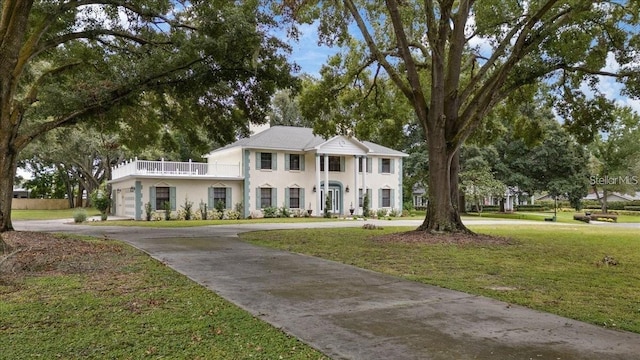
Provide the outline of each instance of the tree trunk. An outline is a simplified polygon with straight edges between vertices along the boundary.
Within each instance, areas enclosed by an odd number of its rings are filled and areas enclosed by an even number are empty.
[[[78,192],[76,200],[76,207],[81,207],[81,208],[85,206],[83,199],[83,195],[84,189],[82,182],[79,181],[78,184]]]
[[[74,187],[71,182],[71,180],[69,176],[69,174],[65,166],[60,165],[56,165],[57,170],[60,174],[63,179],[64,185],[65,183],[65,188],[69,205],[69,208],[74,208],[74,198],[73,191]]]
[[[602,207],[602,212],[603,214],[607,214],[608,213],[608,209],[607,198],[608,196],[606,187],[603,187]]]
[[[463,225],[458,212],[458,185],[457,187],[459,165],[455,164],[452,168],[452,161],[456,154],[449,154],[444,137],[430,136],[428,143],[429,149],[429,173],[428,190],[429,200],[425,220],[418,230],[433,232],[471,232]],[[455,180],[455,186],[451,186]]]
[[[0,232],[10,231],[14,230],[11,221],[11,207],[13,196],[13,186],[17,165],[17,154],[9,143],[10,139],[3,139],[6,137],[10,137],[3,133],[0,143],[3,146],[0,146]],[[4,243],[0,240],[0,244],[4,245]]]

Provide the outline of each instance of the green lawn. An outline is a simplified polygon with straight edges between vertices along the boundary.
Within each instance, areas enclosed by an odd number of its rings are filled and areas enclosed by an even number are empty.
[[[43,220],[66,219],[72,219],[74,214],[78,209],[74,209],[54,210],[11,210],[11,216],[12,220]],[[91,208],[85,208],[88,217],[95,216],[100,216],[100,212],[98,210]]]
[[[364,230],[360,228],[256,232],[241,234],[242,238],[253,243],[329,259],[412,280],[489,297],[608,327],[627,330],[640,333],[640,244],[637,229],[624,229],[605,226],[575,224],[564,226],[478,226],[471,228],[479,233],[512,237],[515,244],[486,246],[468,245],[381,243],[371,239],[376,235],[407,230],[407,228],[387,228],[381,231]],[[612,256],[620,264],[610,266],[601,262],[605,256]]]
[[[322,354],[235,306],[141,252],[116,241],[91,241],[97,248],[66,243],[57,261],[51,249],[39,259],[39,263],[30,263],[32,273],[24,278],[8,281],[0,276],[0,338],[2,342],[1,359],[144,359],[326,359]]]
[[[478,218],[476,217],[491,218],[518,219],[540,221],[545,221],[545,218],[550,218],[554,216],[553,211],[549,211],[545,212],[525,212],[503,213],[498,213],[490,212],[478,214],[472,213],[466,214],[463,216],[470,218]],[[580,212],[557,212],[557,222],[578,224],[580,222],[573,219],[574,214],[584,215],[584,211]],[[617,223],[640,223],[640,215],[618,215]]]
[[[144,227],[167,228],[192,227],[215,225],[251,224],[254,223],[290,223],[311,222],[336,221],[339,219],[328,219],[322,218],[310,217],[308,218],[272,218],[225,220],[193,220],[147,221],[121,220],[88,222],[87,225],[100,226],[137,226]]]

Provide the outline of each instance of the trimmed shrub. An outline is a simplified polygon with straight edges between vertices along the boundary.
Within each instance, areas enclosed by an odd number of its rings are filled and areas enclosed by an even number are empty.
[[[185,197],[185,200],[184,205],[180,206],[182,207],[184,220],[191,220],[193,216],[193,202],[189,201],[187,197]]]
[[[207,220],[208,211],[207,209],[207,205],[208,204],[204,203],[201,199],[199,208],[201,219],[203,220]]]
[[[574,220],[581,221],[587,223],[589,223],[591,219],[591,217],[587,215],[574,215],[573,218]]]
[[[369,211],[370,211],[369,206],[369,198],[367,193],[366,190],[363,199],[363,206],[362,204],[363,212],[363,216],[366,217],[370,216]]]
[[[148,203],[145,203],[145,213],[146,221],[151,221],[152,215],[152,207],[150,202],[146,202]]]
[[[591,220],[601,221],[612,222],[617,222],[617,219],[618,215],[612,214],[593,214],[590,216]]]
[[[171,206],[170,202],[165,201],[163,204],[164,214],[164,219],[167,221],[171,220]]]
[[[87,219],[87,214],[86,210],[81,208],[75,211],[74,211],[73,215],[74,223],[82,223],[86,221]]]
[[[214,204],[214,206],[216,211],[223,213],[226,207],[226,205],[223,201],[219,200]]]
[[[291,216],[292,214],[289,208],[287,208],[284,204],[279,210],[279,217],[283,218],[287,218]]]
[[[516,207],[516,211],[544,211],[548,209],[549,208],[544,205],[539,205],[533,204],[535,205],[517,205]],[[554,206],[550,207],[553,208],[553,207]]]
[[[241,214],[238,212],[234,210],[228,210],[224,212],[223,219],[232,220],[237,220],[241,218]]]
[[[386,217],[388,212],[387,211],[386,209],[378,209],[376,213],[376,215],[378,219],[382,219]]]
[[[500,206],[491,205],[489,206],[484,206],[482,207],[482,211],[487,212],[496,212],[500,211]]]
[[[243,218],[244,216],[244,206],[242,201],[240,202],[235,203],[234,207],[234,211],[238,213],[240,216],[240,218]]]
[[[262,208],[263,214],[263,216],[266,218],[276,218],[278,214],[278,209],[275,207],[267,207],[263,209]]]

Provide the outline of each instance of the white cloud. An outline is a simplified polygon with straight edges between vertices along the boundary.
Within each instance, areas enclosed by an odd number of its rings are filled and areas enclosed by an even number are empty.
[[[605,95],[608,99],[613,100],[620,106],[627,106],[631,108],[636,112],[640,114],[640,100],[627,97],[623,95],[622,96],[623,84],[619,83],[615,78],[606,76],[599,76],[599,83],[597,87],[600,92]],[[606,63],[602,70],[606,72],[614,73],[620,70],[621,66],[617,62],[613,53],[609,53],[607,57]],[[583,83],[580,89],[588,96],[592,96],[593,92],[586,83]]]
[[[298,41],[291,40],[287,40],[292,49],[290,60],[298,64],[301,68],[301,72],[315,76],[319,75],[319,71],[322,65],[326,63],[329,57],[337,53],[340,49],[336,48],[331,48],[327,46],[318,44],[318,21],[311,24],[304,24],[299,27],[300,35]]]

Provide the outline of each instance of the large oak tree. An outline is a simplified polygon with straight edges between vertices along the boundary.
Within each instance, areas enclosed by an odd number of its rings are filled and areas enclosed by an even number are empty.
[[[225,0],[196,1],[144,0],[1,0],[0,9],[0,232],[13,230],[10,214],[13,182],[19,153],[36,138],[53,129],[82,122],[89,124],[104,122],[113,129],[140,130],[139,136],[144,136],[145,126],[155,131],[164,123],[173,121],[173,126],[187,128],[196,124],[217,139],[232,139],[238,128],[246,127],[247,120],[259,122],[264,120],[271,96],[278,87],[286,87],[292,82],[291,67],[286,60],[284,44],[271,35],[272,19],[264,15],[257,1],[230,2]],[[164,104],[165,111],[148,113],[148,117],[127,115],[159,107],[148,104]],[[119,116],[102,116],[115,108],[122,109]]]
[[[591,124],[588,113],[600,109],[602,95],[597,92],[598,76],[613,76],[626,85],[629,95],[639,95],[639,84],[634,79],[638,71],[640,39],[638,35],[639,5],[637,1],[547,0],[384,0],[282,0],[277,9],[297,22],[319,22],[320,42],[348,48],[342,62],[334,66],[348,83],[363,70],[373,68],[375,73],[390,79],[411,104],[423,130],[428,149],[429,178],[428,183],[429,204],[426,218],[420,229],[431,231],[467,231],[460,219],[456,200],[458,196],[459,148],[481,126],[488,113],[511,95],[540,82],[551,83],[557,105],[561,105],[567,124]],[[594,97],[585,96],[579,89],[584,83],[596,93]],[[607,70],[607,59],[614,59],[620,66],[614,71]]]

